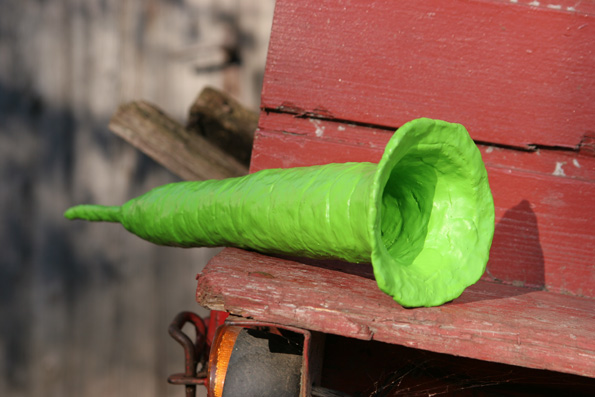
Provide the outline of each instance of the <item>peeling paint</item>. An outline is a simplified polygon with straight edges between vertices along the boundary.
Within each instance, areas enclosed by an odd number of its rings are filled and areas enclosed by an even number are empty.
[[[535,0],[528,2],[522,2],[522,4],[525,4],[532,7],[543,7],[554,10],[565,10],[571,12],[576,12],[576,6],[581,3],[580,1],[575,4],[575,6],[565,6],[562,4],[543,4],[539,1]],[[519,4],[519,0],[509,0],[509,2],[515,4]]]
[[[314,119],[309,119],[309,120],[315,127],[316,128],[315,133],[316,137],[322,137],[324,134],[324,130],[325,130],[324,126],[321,125],[322,122],[320,120]]]
[[[577,168],[581,168],[581,166],[577,159],[573,159],[573,165]]]
[[[558,176],[566,176],[566,175],[563,169],[563,165],[567,164],[565,163],[567,162],[556,162],[555,171],[554,169],[553,175]]]

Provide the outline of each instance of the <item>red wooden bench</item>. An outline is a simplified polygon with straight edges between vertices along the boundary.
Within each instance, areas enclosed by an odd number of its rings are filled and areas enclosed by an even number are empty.
[[[392,132],[405,122],[423,116],[464,124],[480,149],[487,167],[496,209],[496,227],[488,268],[483,278],[454,301],[434,308],[404,309],[377,288],[369,266],[275,257],[237,249],[225,249],[206,266],[198,280],[197,299],[201,305],[242,317],[365,340],[373,340],[470,358],[595,378],[595,232],[595,3],[560,0],[551,3],[495,0],[404,1],[313,1],[277,0],[262,94],[261,114],[253,148],[250,171],[350,161],[378,161]]]

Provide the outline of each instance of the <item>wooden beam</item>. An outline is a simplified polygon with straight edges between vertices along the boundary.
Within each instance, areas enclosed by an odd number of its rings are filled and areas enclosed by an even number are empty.
[[[258,125],[258,113],[245,107],[229,95],[223,92],[210,87],[205,87],[190,108],[188,121],[186,127],[188,131],[201,135],[223,150],[232,155],[245,166],[249,165],[255,131]]]
[[[110,120],[109,127],[112,131],[154,159],[175,174],[186,180],[220,179],[239,176],[247,174],[247,167],[241,163],[235,158],[200,135],[191,133],[178,123],[155,106],[145,101],[136,101],[121,105]]]

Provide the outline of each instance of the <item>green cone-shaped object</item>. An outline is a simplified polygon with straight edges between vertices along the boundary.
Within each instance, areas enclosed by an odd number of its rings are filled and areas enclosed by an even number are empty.
[[[494,208],[485,168],[479,151],[463,126],[430,119],[416,119],[399,128],[387,145],[380,163],[348,163],[286,169],[267,169],[242,177],[219,180],[173,183],[159,187],[118,207],[83,205],[68,209],[64,215],[70,219],[119,222],[129,231],[156,244],[186,247],[209,246],[233,246],[271,253],[279,253],[316,258],[335,258],[357,263],[371,261],[378,286],[405,307],[436,306],[458,297],[466,287],[476,282],[484,272],[494,231]]]

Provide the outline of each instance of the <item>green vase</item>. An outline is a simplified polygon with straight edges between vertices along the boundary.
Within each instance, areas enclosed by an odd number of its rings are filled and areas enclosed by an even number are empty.
[[[484,272],[494,231],[494,208],[485,168],[479,151],[463,126],[432,119],[416,119],[399,128],[388,143],[380,163],[347,163],[285,169],[267,169],[242,177],[218,180],[173,183],[159,187],[118,207],[83,205],[66,210],[65,216],[70,219],[119,222],[129,231],[156,244],[184,247],[215,246],[232,246],[270,253],[278,253],[315,258],[334,258],[356,263],[372,263],[378,287],[404,306],[437,306],[458,297],[466,287],[476,282]]]

